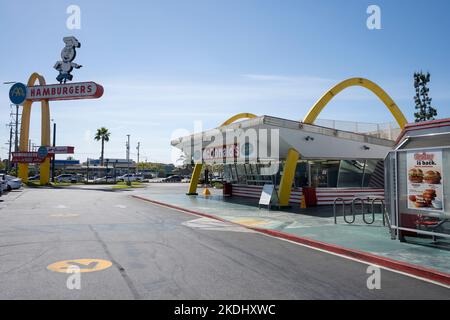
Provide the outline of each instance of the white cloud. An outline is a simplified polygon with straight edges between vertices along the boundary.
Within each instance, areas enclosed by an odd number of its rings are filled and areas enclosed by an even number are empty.
[[[243,74],[242,77],[247,79],[259,81],[281,82],[316,83],[323,83],[327,84],[336,82],[335,80],[327,78],[304,76],[289,76],[277,75],[257,74]]]

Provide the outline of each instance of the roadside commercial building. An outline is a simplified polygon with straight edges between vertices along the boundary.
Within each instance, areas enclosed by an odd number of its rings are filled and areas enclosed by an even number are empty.
[[[384,133],[372,131],[372,135],[339,130],[270,116],[260,116],[207,131],[172,141],[172,145],[178,148],[195,163],[224,164],[224,180],[232,184],[232,195],[237,196],[259,199],[264,184],[274,184],[279,190],[286,168],[286,163],[290,160],[294,166],[291,191],[289,197],[289,204],[300,204],[304,188],[315,190],[318,205],[331,204],[336,197],[352,198],[358,195],[370,193],[375,195],[384,196],[384,158],[394,145],[394,141],[377,137]],[[228,141],[226,136],[230,131],[234,133],[232,142]]]
[[[270,116],[257,116],[253,114],[244,113],[233,116],[217,128],[173,140],[171,144],[182,151],[188,160],[195,165],[188,194],[196,194],[197,183],[203,164],[224,164],[225,180],[232,184],[232,195],[259,199],[264,184],[275,184],[280,206],[298,205],[305,198],[306,205],[322,205],[331,204],[338,196],[348,200],[358,196],[370,194],[379,197],[384,196],[384,159],[395,144],[395,131],[404,127],[408,122],[395,103],[384,90],[370,80],[359,78],[352,78],[339,83],[324,94],[310,110],[302,121],[286,119]],[[343,90],[352,86],[361,86],[371,91],[379,97],[397,121],[398,127],[378,128],[361,133],[337,128],[336,122],[331,121],[334,125],[321,125],[317,117],[330,100]]]

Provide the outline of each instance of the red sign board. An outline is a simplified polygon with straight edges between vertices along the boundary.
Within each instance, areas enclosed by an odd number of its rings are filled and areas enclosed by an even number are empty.
[[[239,144],[234,144],[232,145],[226,145],[219,147],[210,147],[203,149],[203,159],[206,160],[215,160],[227,158],[238,158],[240,155],[240,151]]]
[[[45,158],[39,156],[37,152],[12,152],[12,162],[17,163],[40,163],[44,162]]]
[[[55,84],[50,85],[34,86],[27,87],[26,98],[28,100],[34,101],[47,100],[49,101],[60,100],[94,99],[99,98],[103,95],[104,90],[102,86],[94,82],[81,82],[79,83]]]
[[[53,154],[74,154],[74,147],[72,146],[56,146],[54,147],[47,147],[48,153]]]

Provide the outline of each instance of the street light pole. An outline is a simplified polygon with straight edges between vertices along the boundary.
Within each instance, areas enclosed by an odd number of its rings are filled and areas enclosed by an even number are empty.
[[[10,128],[10,133],[9,144],[9,148],[8,165],[8,172],[7,170],[8,174],[11,170],[12,166],[11,164],[12,156],[11,151],[12,153],[12,143],[13,129],[11,125]]]
[[[18,145],[19,147],[18,138],[18,133],[19,113],[19,105],[16,105],[15,122],[15,152],[18,152]]]
[[[129,177],[130,171],[130,134],[127,134],[127,142],[126,147],[127,153],[126,158],[127,156],[127,185],[129,186],[131,185],[130,176]]]
[[[136,148],[137,150],[137,163],[136,170],[136,174],[138,173],[138,169],[140,158],[140,143],[139,141]]]

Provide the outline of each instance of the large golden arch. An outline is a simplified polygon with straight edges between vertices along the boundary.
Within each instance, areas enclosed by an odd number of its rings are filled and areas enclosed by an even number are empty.
[[[388,109],[392,114],[401,128],[403,129],[407,123],[407,119],[389,95],[379,86],[375,83],[367,79],[363,78],[351,78],[341,82],[332,88],[323,95],[309,111],[303,120],[304,123],[312,124],[317,118],[327,104],[338,94],[345,89],[349,87],[356,86],[360,86],[365,88],[371,91],[385,104]]]
[[[241,114],[237,114],[225,121],[220,127],[222,127],[233,123],[241,119],[247,119],[256,118],[257,116],[251,113],[239,113]]]
[[[200,176],[203,165],[202,163],[197,163],[199,164],[195,164],[193,172],[191,178],[189,188],[187,195],[197,195],[197,190],[198,180]],[[233,123],[241,119],[247,119],[256,118],[257,116],[251,113],[241,113],[235,115],[224,122],[222,123],[220,127],[222,127]]]
[[[23,108],[21,120],[20,141],[19,149],[22,153],[28,151],[29,147],[29,131],[30,125],[31,107],[34,101],[26,100],[23,105]],[[50,117],[49,100],[41,100],[41,146],[50,146]],[[40,181],[41,185],[48,184],[50,179],[50,159],[46,158],[44,162],[40,166]],[[24,182],[28,182],[28,163],[19,163],[18,170],[18,175],[22,180]],[[27,84],[28,87],[34,86],[36,81],[38,81],[40,85],[46,85],[45,78],[37,73],[33,73],[30,77]]]

